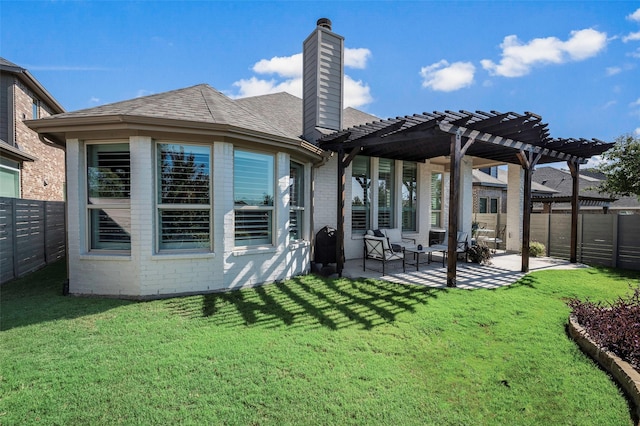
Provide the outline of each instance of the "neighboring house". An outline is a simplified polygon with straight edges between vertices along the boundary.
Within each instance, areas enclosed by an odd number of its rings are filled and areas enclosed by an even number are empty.
[[[440,140],[419,145],[421,151],[438,148],[434,155],[416,153],[413,143],[386,147],[396,154],[410,148],[414,156],[398,158],[388,153],[354,149],[345,157],[329,148],[321,149],[322,141],[377,136],[379,127],[390,123],[352,108],[343,109],[344,38],[332,32],[328,20],[321,20],[303,44],[303,99],[283,93],[234,100],[205,84],[27,122],[38,133],[66,148],[68,178],[67,189],[69,288],[71,294],[91,294],[133,298],[144,298],[217,291],[278,281],[311,271],[313,236],[326,225],[342,230],[345,259],[362,258],[364,235],[369,229],[398,228],[419,243],[428,244],[430,231],[447,229],[449,205],[450,133],[439,133]],[[538,117],[508,113],[498,116],[474,116],[471,121],[505,119],[503,135],[490,139],[504,145],[490,145],[487,151],[481,142],[471,147],[483,155],[469,155],[460,161],[462,172],[450,182],[461,184],[451,199],[461,198],[459,230],[470,232],[472,217],[472,168],[486,166],[497,152],[510,161],[509,178],[522,176],[508,145],[512,120],[533,129],[520,134],[539,142]],[[433,119],[425,124],[447,127],[460,118],[454,114],[443,115],[446,123]],[[390,126],[394,131],[417,122],[409,116]],[[518,249],[519,234],[515,232],[506,245]],[[511,222],[522,223],[515,207]],[[509,202],[522,204],[515,190]]]
[[[39,119],[66,111],[33,76],[25,69],[3,58],[0,58],[0,196],[5,197],[44,200],[64,200],[65,169],[64,150],[45,138],[40,139],[38,133],[24,124],[25,120]]]
[[[640,202],[636,197],[630,196],[622,197],[598,192],[597,188],[605,178],[604,174],[588,171],[580,171],[579,182],[579,195],[580,213],[591,213],[632,214],[640,214]],[[532,177],[533,181],[557,191],[548,198],[545,203],[540,202],[540,195],[534,198],[533,212],[560,213],[568,213],[571,209],[569,199],[572,189],[572,179],[570,171],[549,167],[538,167]]]

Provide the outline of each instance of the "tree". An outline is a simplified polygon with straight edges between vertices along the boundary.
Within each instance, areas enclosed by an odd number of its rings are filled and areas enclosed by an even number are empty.
[[[601,192],[624,196],[635,195],[640,201],[640,138],[627,134],[617,138],[613,147],[602,154],[603,163],[598,167],[600,172],[604,173],[606,179],[598,189]]]

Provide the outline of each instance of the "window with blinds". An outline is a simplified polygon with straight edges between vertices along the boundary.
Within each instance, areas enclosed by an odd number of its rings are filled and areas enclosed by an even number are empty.
[[[239,150],[234,150],[234,206],[235,228],[235,245],[240,247],[249,246],[273,244],[274,190],[275,183],[274,176],[275,159],[273,155]]]
[[[378,188],[378,210],[377,214],[378,220],[378,228],[394,228],[395,220],[394,216],[395,206],[395,161],[390,159],[381,158],[379,159]]]
[[[365,156],[356,156],[352,162],[352,233],[357,234],[364,234],[370,227],[370,207],[371,193],[370,158]]]
[[[208,250],[211,246],[211,193],[211,155],[209,146],[158,143],[157,148],[157,177],[158,245],[160,250],[181,250],[185,249]]]
[[[130,155],[128,143],[119,143],[117,144],[91,144],[86,146],[87,160],[87,204],[89,227],[89,250],[130,250],[131,221],[130,216]]]
[[[305,208],[304,203],[304,165],[292,161],[290,162],[289,215],[289,236],[290,240],[295,241],[303,239],[304,212]]]
[[[417,231],[417,163],[413,162],[403,162],[402,179],[402,231]]]
[[[442,173],[433,173],[431,179],[431,227],[442,227],[442,208],[443,188]]]

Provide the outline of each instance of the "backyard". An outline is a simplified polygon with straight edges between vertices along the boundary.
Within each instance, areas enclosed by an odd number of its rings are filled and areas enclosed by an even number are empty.
[[[324,279],[311,275],[248,290],[143,302],[61,296],[65,270],[64,262],[59,262],[31,275],[0,287],[0,424],[398,424],[527,424],[632,425],[628,403],[614,382],[566,336],[565,327],[569,310],[565,302],[572,297],[609,300],[629,292],[629,284],[638,282],[640,275],[612,269],[547,270],[533,273],[511,286],[493,290],[435,289],[370,280]]]

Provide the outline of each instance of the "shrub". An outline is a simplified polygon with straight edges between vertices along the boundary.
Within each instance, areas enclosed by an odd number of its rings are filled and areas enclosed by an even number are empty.
[[[475,263],[483,264],[487,264],[491,263],[490,259],[492,258],[492,254],[490,249],[485,243],[479,242],[471,246],[468,250],[468,256],[471,261]]]
[[[530,242],[529,248],[529,252],[530,256],[535,257],[543,256],[546,255],[546,250],[545,245],[539,242]]]
[[[610,351],[629,363],[636,369],[640,369],[640,284],[627,297],[619,297],[615,302],[608,304],[599,302],[595,303],[588,300],[582,301],[572,298],[567,304],[572,309],[572,314],[580,325],[585,328],[590,337],[602,348]]]

